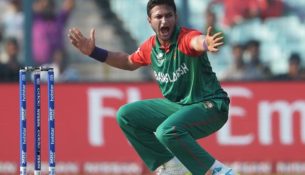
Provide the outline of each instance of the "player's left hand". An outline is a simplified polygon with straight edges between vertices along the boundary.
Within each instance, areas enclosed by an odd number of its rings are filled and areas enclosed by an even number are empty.
[[[223,41],[222,32],[219,32],[213,35],[211,33],[212,28],[213,27],[209,26],[207,32],[207,36],[206,34],[205,40],[208,50],[208,51],[213,52],[215,52],[219,51],[218,47],[224,44]]]

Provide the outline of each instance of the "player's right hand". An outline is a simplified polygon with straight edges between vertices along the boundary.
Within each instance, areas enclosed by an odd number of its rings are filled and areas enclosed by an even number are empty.
[[[83,36],[79,29],[75,28],[70,28],[69,31],[68,36],[73,46],[80,50],[83,54],[88,55],[90,55],[95,47],[95,29],[91,29],[90,34],[90,38],[87,38]]]

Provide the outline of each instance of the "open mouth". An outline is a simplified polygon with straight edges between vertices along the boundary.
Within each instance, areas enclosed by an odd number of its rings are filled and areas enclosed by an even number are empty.
[[[168,27],[161,27],[160,30],[160,34],[163,36],[168,36],[169,34],[170,28]]]

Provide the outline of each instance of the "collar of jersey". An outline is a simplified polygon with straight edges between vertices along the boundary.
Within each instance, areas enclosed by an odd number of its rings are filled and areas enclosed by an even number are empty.
[[[176,26],[174,31],[171,37],[168,47],[166,47],[162,46],[158,39],[158,37],[156,37],[156,46],[161,50],[165,50],[167,52],[169,51],[172,45],[176,44],[178,38],[179,30],[180,32],[180,27]]]

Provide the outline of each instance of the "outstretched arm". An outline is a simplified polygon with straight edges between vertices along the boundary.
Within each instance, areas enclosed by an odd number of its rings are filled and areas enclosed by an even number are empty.
[[[77,28],[73,28],[69,30],[69,32],[68,36],[72,45],[85,55],[89,56],[99,61],[104,62],[110,66],[126,70],[134,70],[140,67],[140,65],[133,63],[130,58],[130,55],[126,53],[122,52],[114,52],[99,48],[95,46],[95,29],[92,29],[90,33],[90,38],[85,37]]]
[[[206,36],[202,35],[197,36],[192,39],[190,44],[191,48],[199,52],[205,52],[209,51],[211,52],[215,52],[219,51],[218,47],[222,45],[223,45],[223,37],[221,37],[222,33],[220,32],[213,35],[211,35],[211,26],[210,28],[209,26],[208,31]]]

